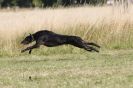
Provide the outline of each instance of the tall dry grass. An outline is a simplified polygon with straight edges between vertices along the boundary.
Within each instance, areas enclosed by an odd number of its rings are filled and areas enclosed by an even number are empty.
[[[120,9],[104,6],[106,7],[88,7],[68,8],[48,9],[39,9],[25,10],[11,11],[1,10],[0,13],[0,55],[14,55],[18,54],[20,50],[23,46],[20,45],[20,42],[24,36],[28,35],[31,32],[35,32],[39,30],[46,29],[51,30],[58,33],[73,35],[77,35],[81,37],[87,41],[91,41],[95,42],[99,44],[104,48],[111,49],[119,49],[123,48],[125,49],[132,48],[133,46],[133,7],[129,8],[128,12],[124,13],[119,10]]]

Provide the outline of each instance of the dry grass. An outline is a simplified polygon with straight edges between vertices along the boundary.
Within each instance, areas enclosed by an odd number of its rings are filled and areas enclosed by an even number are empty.
[[[77,8],[68,8],[48,9],[36,9],[30,10],[10,11],[2,11],[1,9],[0,16],[0,21],[1,19],[0,26],[0,41],[1,53],[5,52],[10,53],[8,52],[13,53],[12,51],[16,49],[16,50],[20,48],[19,42],[22,38],[24,35],[28,35],[30,31],[31,32],[34,32],[38,30],[46,29],[54,31],[58,33],[68,34],[72,35],[76,35],[80,36],[86,40],[97,42],[101,45],[106,48],[132,48],[133,32],[133,19],[132,15],[133,13],[133,9],[131,6],[127,13],[122,13],[119,9],[115,10],[111,7],[79,7]]]

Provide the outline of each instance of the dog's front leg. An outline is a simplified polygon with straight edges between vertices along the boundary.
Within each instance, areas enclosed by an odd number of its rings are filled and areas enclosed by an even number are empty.
[[[35,45],[28,47],[20,52],[22,53],[26,51],[30,50],[29,53],[30,55],[32,50],[32,49],[37,48],[40,46],[36,44]]]

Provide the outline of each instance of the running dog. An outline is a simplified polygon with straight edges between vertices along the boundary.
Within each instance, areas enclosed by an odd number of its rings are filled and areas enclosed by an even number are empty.
[[[41,46],[39,45],[44,45],[48,47],[52,47],[68,44],[73,45],[73,46],[84,49],[91,52],[93,51],[98,52],[100,51],[95,48],[94,47],[101,48],[100,47],[100,46],[94,43],[90,43],[85,41],[79,37],[77,36],[63,35],[54,33],[54,32],[46,30],[42,30],[40,31],[39,31],[33,34],[31,34],[24,39],[21,43],[21,44],[26,45],[34,41],[37,42],[32,46],[28,47],[20,52],[22,52],[22,53],[26,51],[30,51],[29,52],[30,55],[32,51],[32,49],[38,48]],[[93,47],[91,46],[95,46]]]

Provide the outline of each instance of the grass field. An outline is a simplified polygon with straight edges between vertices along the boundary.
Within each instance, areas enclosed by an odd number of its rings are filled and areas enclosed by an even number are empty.
[[[129,8],[125,14],[121,9],[104,6],[105,7],[92,7],[84,6],[86,7],[68,8],[61,8],[53,9],[49,8],[45,9],[29,9],[9,10],[11,11],[4,10],[0,10],[0,70],[0,88],[133,88],[133,15],[133,7]],[[23,53],[19,52],[26,47],[20,44],[24,37],[32,33],[43,29],[47,29],[60,34],[76,35],[82,37],[84,40],[97,43],[101,46],[100,53],[91,53],[86,51],[69,45],[56,47],[52,48],[41,46],[40,49],[33,50],[32,54],[30,56],[27,52]]]
[[[133,50],[121,50],[113,51],[115,50],[111,51],[103,51],[98,54],[99,53],[88,53],[88,52],[77,54],[54,54],[46,56],[42,55],[25,55],[14,57],[1,57],[0,60],[0,88],[133,88]]]

